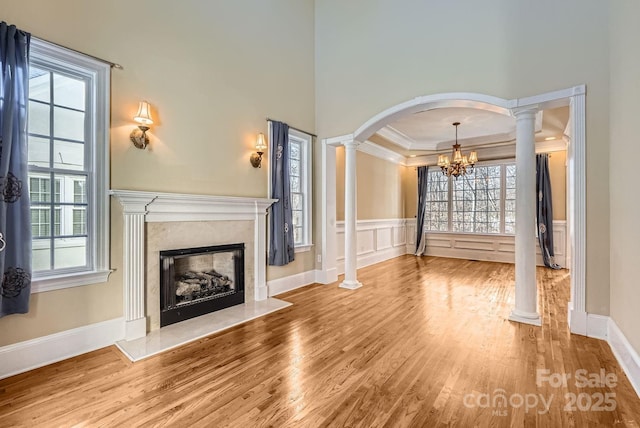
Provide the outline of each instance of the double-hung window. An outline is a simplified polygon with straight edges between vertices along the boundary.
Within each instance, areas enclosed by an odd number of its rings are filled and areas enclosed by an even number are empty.
[[[295,248],[297,252],[310,250],[312,244],[312,231],[311,227],[312,223],[312,161],[311,157],[312,149],[312,136],[290,128],[289,131],[289,168],[293,231]]]
[[[108,194],[109,66],[84,55],[32,38],[30,54],[28,120],[28,152],[29,192],[31,200],[32,246],[34,280],[32,290],[36,292],[106,281],[108,274]]]
[[[444,176],[440,170],[435,168],[429,171],[427,181],[427,192],[425,218],[425,231],[442,232],[487,234],[515,234],[515,183],[516,171],[514,161],[508,161],[475,166],[473,173],[464,175],[457,178]]]

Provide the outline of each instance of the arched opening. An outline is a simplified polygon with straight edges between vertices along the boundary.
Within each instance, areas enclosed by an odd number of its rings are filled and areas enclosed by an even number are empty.
[[[568,236],[567,249],[572,256],[568,266],[571,270],[571,284],[570,321],[571,331],[580,334],[586,334],[585,285],[584,277],[585,239],[585,90],[584,85],[565,90],[557,91],[532,97],[508,100],[487,95],[471,93],[450,93],[421,96],[392,107],[372,117],[350,134],[323,140],[321,169],[323,177],[322,198],[323,202],[321,230],[322,246],[322,267],[319,279],[323,282],[329,283],[337,279],[336,249],[335,148],[350,142],[364,142],[380,129],[400,119],[428,110],[451,108],[468,108],[487,111],[507,116],[515,117],[518,111],[529,109],[539,110],[569,106],[569,115],[567,157],[567,232]],[[345,262],[348,255],[345,247]]]

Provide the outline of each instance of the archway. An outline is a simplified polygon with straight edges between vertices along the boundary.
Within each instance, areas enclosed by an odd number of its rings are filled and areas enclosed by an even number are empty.
[[[366,121],[351,134],[323,139],[321,167],[322,175],[322,201],[321,230],[322,266],[318,280],[324,283],[337,281],[336,254],[335,148],[341,145],[352,148],[354,153],[358,142],[364,141],[381,128],[399,119],[421,111],[440,108],[463,107],[490,111],[510,116],[517,116],[519,112],[569,106],[570,138],[567,153],[568,164],[567,173],[567,183],[571,202],[567,209],[567,218],[571,249],[571,300],[569,306],[569,321],[571,332],[587,335],[587,317],[585,300],[586,194],[586,168],[585,147],[586,143],[585,86],[581,85],[571,88],[530,97],[508,100],[483,94],[471,93],[446,93],[421,96],[389,108]],[[350,242],[345,243],[345,257],[356,257],[353,247],[355,240],[355,218],[350,219],[350,226],[345,215],[345,231],[351,227]],[[350,197],[352,204],[355,200],[355,190],[345,189],[346,206]],[[353,162],[346,162],[346,176],[351,173],[355,175],[355,171],[348,171]],[[351,269],[355,271],[355,260],[351,260]],[[351,251],[346,247],[352,246]]]

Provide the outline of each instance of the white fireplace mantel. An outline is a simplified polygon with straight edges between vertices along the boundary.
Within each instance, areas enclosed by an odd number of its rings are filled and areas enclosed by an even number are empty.
[[[201,195],[122,190],[111,190],[110,194],[118,199],[123,208],[124,224],[123,260],[124,266],[124,308],[126,323],[126,341],[146,336],[145,299],[145,253],[145,222],[171,222],[233,220],[254,220],[254,243],[255,301],[267,299],[266,272],[266,229],[265,218],[268,207],[278,200],[273,199]]]

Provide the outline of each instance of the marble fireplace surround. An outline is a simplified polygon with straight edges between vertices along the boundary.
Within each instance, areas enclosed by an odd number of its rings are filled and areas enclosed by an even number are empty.
[[[124,226],[123,259],[124,291],[125,341],[132,341],[146,336],[148,328],[152,331],[159,328],[159,295],[158,252],[162,250],[241,242],[245,242],[245,301],[250,303],[267,300],[266,269],[266,210],[276,200],[259,198],[233,197],[123,190],[111,190],[110,194],[119,201],[123,208]],[[217,236],[214,243],[210,240],[212,236]]]

